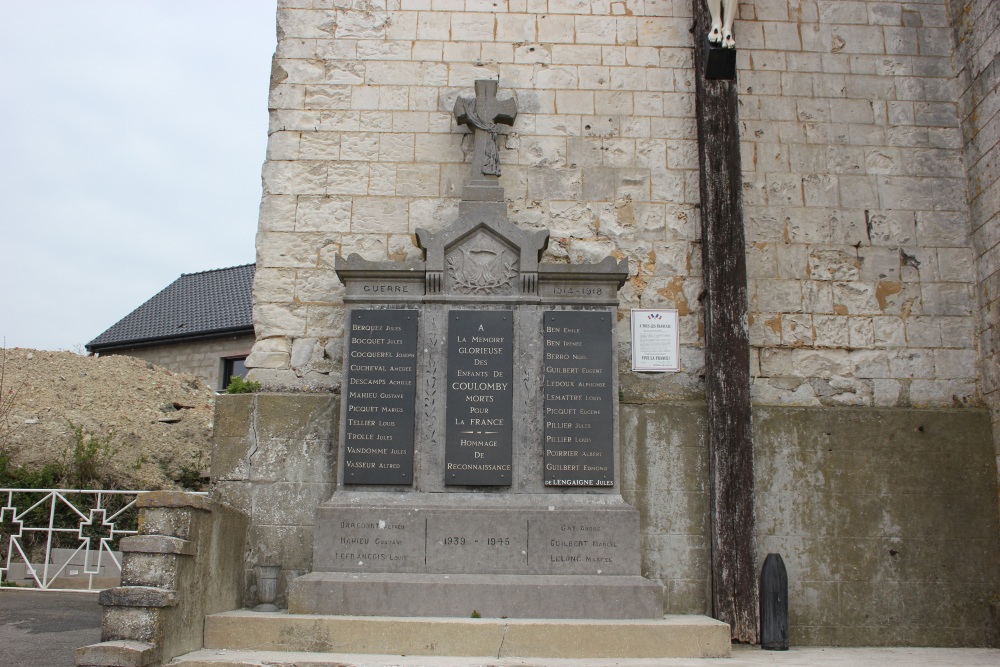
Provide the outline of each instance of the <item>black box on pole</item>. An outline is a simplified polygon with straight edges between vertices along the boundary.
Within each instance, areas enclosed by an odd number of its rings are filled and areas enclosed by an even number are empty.
[[[736,80],[736,48],[724,48],[720,45],[710,42],[706,35],[705,42],[706,46],[705,55],[705,78],[711,80]]]

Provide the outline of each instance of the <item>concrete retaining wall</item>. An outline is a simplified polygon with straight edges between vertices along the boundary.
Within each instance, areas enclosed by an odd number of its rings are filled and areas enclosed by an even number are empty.
[[[1000,574],[994,455],[989,412],[979,409],[878,409],[758,406],[754,412],[759,563],[769,551],[782,554],[789,571],[792,644],[991,646],[997,626],[990,613],[1000,591]],[[213,475],[217,495],[252,517],[245,604],[255,604],[251,569],[254,564],[281,564],[286,570],[279,597],[289,577],[311,569],[313,510],[335,490],[337,397],[312,394],[261,394],[219,397]],[[665,402],[621,405],[622,494],[641,511],[643,575],[663,581],[666,589],[665,613],[710,613],[709,479],[704,402]]]
[[[791,644],[810,645],[896,645],[989,646],[997,629],[992,614],[1000,588],[995,475],[989,412],[982,410],[853,409],[758,406],[755,410],[755,477],[759,564],[769,552],[781,554],[789,571]],[[664,581],[667,613],[711,613],[708,463],[704,403],[622,405],[623,492],[642,514],[644,574]]]
[[[257,604],[253,566],[259,565],[281,565],[284,573],[278,588],[278,604],[283,604],[288,580],[312,570],[312,530],[316,507],[334,493],[336,476],[336,444],[340,397],[324,394],[245,394],[219,396],[217,401],[211,476],[216,497],[244,512],[250,519],[243,599],[245,607]]]

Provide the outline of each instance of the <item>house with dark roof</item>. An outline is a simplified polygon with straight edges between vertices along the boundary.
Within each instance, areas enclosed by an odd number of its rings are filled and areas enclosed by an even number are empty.
[[[256,264],[237,266],[183,275],[84,346],[90,353],[99,355],[122,354],[142,359],[175,371],[194,374],[215,390],[223,390],[232,375],[246,375],[244,362],[254,343],[251,294]]]

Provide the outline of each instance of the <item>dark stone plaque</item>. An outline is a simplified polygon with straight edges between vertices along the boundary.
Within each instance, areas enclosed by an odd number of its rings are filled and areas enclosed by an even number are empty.
[[[445,480],[447,485],[477,485],[510,486],[512,481],[513,331],[513,315],[511,311],[488,311],[457,310],[449,312],[447,348],[448,382],[446,420],[446,467]]]
[[[411,485],[413,476],[414,428],[416,377],[417,310],[356,310],[351,311],[346,358],[347,389],[345,421],[344,484],[376,484]]]
[[[543,380],[544,399],[543,404],[544,485],[549,486],[584,486],[609,487],[614,485],[614,410],[612,388],[612,361],[611,316],[610,312],[578,311],[546,311],[543,316],[544,341]]]

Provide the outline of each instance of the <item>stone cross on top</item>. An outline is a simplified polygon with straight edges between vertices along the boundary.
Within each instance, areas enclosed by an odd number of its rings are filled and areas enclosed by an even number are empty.
[[[517,104],[513,98],[497,99],[498,82],[494,80],[476,80],[475,85],[475,97],[458,97],[453,111],[458,125],[466,125],[474,134],[474,144],[471,179],[465,190],[465,199],[492,200],[502,200],[503,195],[496,178],[500,175],[497,124],[512,125],[517,115]]]

